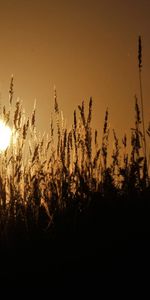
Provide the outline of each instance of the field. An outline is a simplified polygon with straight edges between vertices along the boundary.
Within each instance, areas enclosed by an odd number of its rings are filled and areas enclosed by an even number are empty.
[[[12,137],[10,146],[4,152],[0,153],[0,216],[1,282],[5,285],[9,285],[18,289],[26,284],[26,288],[43,288],[43,292],[55,285],[58,287],[70,285],[74,288],[82,287],[88,290],[88,285],[96,286],[101,282],[114,280],[114,285],[123,282],[127,278],[132,281],[132,277],[139,276],[146,273],[150,265],[149,257],[150,243],[150,223],[149,219],[150,209],[150,187],[148,151],[148,146],[150,135],[150,127],[145,130],[144,123],[143,107],[139,105],[137,98],[135,96],[135,121],[129,139],[125,134],[120,145],[115,131],[109,127],[109,114],[107,109],[104,118],[103,135],[99,138],[99,132],[92,129],[92,116],[93,102],[90,98],[87,116],[85,112],[85,105],[83,101],[74,112],[74,121],[70,129],[65,127],[63,116],[59,108],[56,91],[54,91],[54,111],[50,120],[50,130],[48,134],[42,136],[36,130],[36,109],[35,105],[30,118],[26,117],[23,111],[23,104],[13,98],[14,87],[12,77],[10,87],[8,108],[2,107],[1,117],[4,122],[12,128]],[[108,153],[109,137],[111,129],[113,133],[112,152]],[[139,59],[139,69],[141,68]]]

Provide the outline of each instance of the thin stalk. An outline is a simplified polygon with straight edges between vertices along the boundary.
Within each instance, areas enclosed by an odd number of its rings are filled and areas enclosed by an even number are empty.
[[[138,52],[138,59],[139,65],[138,63],[139,69],[139,76],[140,92],[141,105],[142,121],[142,125],[143,135],[144,149],[144,153],[146,169],[146,173],[148,171],[147,160],[147,147],[146,142],[145,129],[144,112],[144,105],[143,96],[142,79],[142,47],[141,36],[139,36],[139,43],[138,47],[139,45]]]
[[[144,113],[144,108],[143,97],[142,82],[141,70],[139,68],[139,75],[140,91],[141,106],[142,120],[143,133],[144,149],[144,154],[146,158],[147,155],[146,154],[147,152],[146,147],[147,149],[146,144],[145,129]]]

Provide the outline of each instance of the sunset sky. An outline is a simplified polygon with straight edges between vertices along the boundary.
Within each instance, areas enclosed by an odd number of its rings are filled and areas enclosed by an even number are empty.
[[[116,129],[117,133],[122,135],[133,126],[134,106],[134,95],[139,96],[139,89],[137,55],[138,37],[140,33],[142,37],[143,49],[143,68],[142,73],[145,109],[146,125],[150,119],[150,39],[150,0],[63,0],[0,0],[0,94],[2,106],[8,103],[8,93],[11,74],[14,74],[15,96],[23,100],[24,106],[28,114],[32,111],[34,99],[37,98],[37,116],[38,128],[48,131],[50,111],[53,105],[53,90],[56,85],[59,105],[70,126],[72,119],[73,111],[83,99],[87,104],[91,95],[93,97],[94,105],[94,121],[93,126],[102,129],[105,110],[108,106],[110,113],[110,125]]]

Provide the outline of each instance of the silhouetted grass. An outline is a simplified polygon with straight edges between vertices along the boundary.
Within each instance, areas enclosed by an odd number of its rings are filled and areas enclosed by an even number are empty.
[[[129,141],[125,134],[120,145],[114,128],[113,133],[114,140],[112,149],[111,160],[108,156],[109,132],[109,113],[106,109],[102,138],[100,138],[97,130],[93,131],[91,124],[92,118],[92,109],[93,102],[91,97],[88,112],[86,116],[84,102],[78,106],[78,111],[74,110],[74,121],[69,130],[64,125],[63,116],[59,109],[56,90],[54,94],[54,110],[50,123],[50,131],[47,136],[40,136],[36,128],[36,108],[35,105],[31,117],[27,119],[23,112],[22,103],[18,100],[14,103],[13,94],[13,76],[10,83],[9,101],[9,108],[3,107],[1,118],[13,129],[11,145],[4,153],[0,153],[0,231],[1,257],[5,258],[2,263],[1,272],[7,274],[7,280],[15,271],[18,275],[23,273],[32,278],[37,274],[44,272],[57,280],[58,270],[63,273],[64,268],[70,272],[70,263],[75,273],[79,275],[78,268],[84,272],[100,271],[102,276],[108,272],[121,272],[121,266],[118,259],[120,256],[123,270],[127,271],[127,256],[131,267],[133,258],[130,254],[129,247],[134,248],[132,243],[134,239],[141,242],[135,250],[137,255],[139,248],[143,256],[142,244],[143,240],[147,241],[147,247],[149,247],[150,224],[149,220],[150,206],[149,202],[150,196],[150,183],[148,169],[146,142],[146,132],[149,138],[149,127],[145,133],[143,122],[143,101],[142,105],[142,120],[137,97],[135,97],[135,122],[131,130],[131,137]],[[141,73],[141,55],[139,68]]]

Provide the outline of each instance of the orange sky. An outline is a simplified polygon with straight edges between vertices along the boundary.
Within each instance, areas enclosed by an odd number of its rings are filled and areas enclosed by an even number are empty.
[[[137,60],[137,45],[138,35],[141,34],[143,43],[143,83],[146,125],[150,119],[150,107],[149,103],[150,87],[149,81],[150,71],[150,0],[144,0],[90,0],[59,0],[0,0],[0,91],[2,105],[7,103],[10,78],[13,72],[15,83],[15,96],[23,99],[25,109],[30,113],[33,106],[34,99],[37,98],[37,111],[38,127],[42,130],[48,130],[48,120],[53,101],[53,87],[56,86],[59,104],[70,125],[72,119],[73,111],[82,100],[88,102],[90,95],[94,98],[94,126],[101,130],[105,111],[108,106],[110,113],[110,125],[115,128],[119,135],[129,130],[133,126],[134,106],[134,94],[139,95],[139,90]]]

